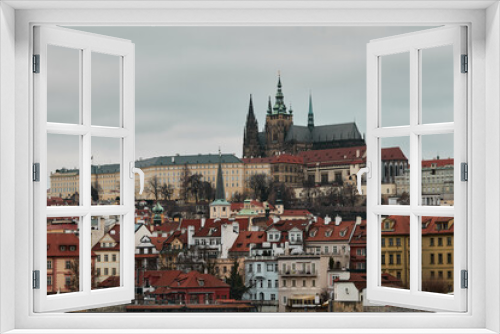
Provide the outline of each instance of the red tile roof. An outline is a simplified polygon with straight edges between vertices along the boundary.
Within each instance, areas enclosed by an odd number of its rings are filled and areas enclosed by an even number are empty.
[[[47,225],[47,231],[60,230],[71,231],[75,231],[78,229],[78,225],[76,224],[69,223],[65,223],[63,224],[51,224]]]
[[[161,251],[165,242],[169,237],[150,237],[151,242],[155,247],[155,248],[157,251]]]
[[[120,243],[120,224],[115,224],[108,232],[108,233],[113,240],[118,243]]]
[[[300,152],[299,155],[304,159],[304,163],[310,165],[314,165],[318,162],[321,165],[352,164],[357,164],[362,163],[367,159],[365,158],[366,152],[366,146],[355,146],[357,147],[339,148],[320,150],[313,150]],[[382,160],[408,160],[399,147],[393,147],[391,148],[382,148]]]
[[[200,230],[195,232],[194,237],[221,237],[220,230],[221,232],[221,225],[226,224],[230,227],[236,221],[239,225],[239,231],[244,231],[248,230],[249,226],[249,218],[238,218],[230,220],[225,218],[223,219],[206,219],[205,226]]]
[[[261,244],[266,241],[266,233],[263,231],[243,231],[245,232],[240,232],[237,238],[234,242],[233,245],[229,250],[231,252],[248,252],[250,249],[250,244]]]
[[[385,235],[409,235],[410,231],[410,217],[408,216],[400,216],[392,215],[394,216],[390,216],[385,219],[383,219],[381,224],[382,230],[382,234]],[[388,229],[384,229],[384,222],[388,220],[395,223]]]
[[[102,288],[119,287],[120,285],[120,277],[118,276],[110,276],[106,279],[97,285],[99,286],[97,287]]]
[[[47,236],[47,257],[79,257],[79,238],[75,234],[71,233],[48,233]],[[70,250],[70,246],[75,246],[75,250]]]
[[[145,277],[150,280],[150,284],[156,288],[153,294],[162,294],[174,292],[179,289],[202,288],[216,288],[223,287],[228,289],[229,285],[214,276],[207,274],[202,274],[197,271],[191,271],[188,273],[183,273],[178,270],[167,270],[165,271],[156,271],[151,274],[146,274]]]
[[[383,162],[384,161],[397,160],[397,161],[404,160],[408,160],[407,158],[402,151],[400,147],[394,147],[390,148],[382,148],[381,153]]]
[[[454,234],[454,217],[427,217],[423,216],[422,219],[423,228],[422,226],[422,235],[431,234]]]
[[[423,160],[422,163],[422,167],[425,168],[431,168],[432,166],[432,164],[436,164],[437,167],[453,166],[454,164],[454,160],[453,158],[449,158],[447,159],[441,159]]]
[[[304,216],[313,215],[307,210],[284,210],[283,215],[282,213],[281,217],[288,216]]]
[[[288,154],[280,154],[282,155],[275,156],[271,163],[275,164],[278,163],[299,164],[304,164],[304,160],[303,157],[299,156],[295,156]]]
[[[355,226],[355,221],[342,221],[337,227],[333,222],[327,225],[314,224],[310,227],[306,237],[306,241],[309,242],[337,241],[348,241]]]

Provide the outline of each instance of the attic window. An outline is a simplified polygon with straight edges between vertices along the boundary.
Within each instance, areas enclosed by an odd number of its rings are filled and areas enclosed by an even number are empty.
[[[310,232],[310,236],[313,237],[315,236],[317,231],[315,230],[314,230]]]
[[[333,230],[328,230],[325,232],[325,236],[327,237],[330,237],[332,234]]]
[[[66,251],[66,246],[61,245],[60,247],[60,251]]]
[[[204,286],[204,280],[198,280],[198,282],[199,286]]]

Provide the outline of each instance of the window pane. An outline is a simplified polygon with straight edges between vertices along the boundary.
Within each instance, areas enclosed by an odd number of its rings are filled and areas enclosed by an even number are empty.
[[[92,125],[109,126],[113,126],[117,127],[121,125],[120,118],[120,111],[121,107],[120,98],[121,84],[120,80],[121,76],[121,71],[120,57],[93,52],[92,53],[92,102],[91,106],[92,110],[91,116],[92,120]]]
[[[80,149],[80,137],[71,135],[47,134],[47,168],[49,181],[47,195],[47,206],[65,206],[63,205],[75,206],[79,205],[79,195],[80,159],[79,155]]]
[[[382,205],[409,205],[410,201],[410,181],[408,173],[408,161],[410,146],[409,141],[409,137],[395,137],[391,138],[381,138],[381,180],[380,191]]]
[[[422,231],[422,251],[421,255],[422,261],[422,283],[421,290],[426,291],[445,294],[453,292],[454,263],[454,219],[451,217],[421,217]]]
[[[440,135],[427,135],[421,137],[422,149],[422,205],[439,206],[454,206],[454,170],[453,147],[453,134],[442,134]]]
[[[58,46],[48,45],[47,54],[47,122],[69,123],[78,124],[80,120],[80,60],[81,50],[62,47]]]
[[[91,220],[92,228],[91,243],[92,241],[92,289],[100,289],[120,286],[120,245],[121,233],[120,226],[121,216],[92,216]]]
[[[381,83],[381,122],[383,127],[409,125],[410,103],[409,97],[410,87],[410,81],[409,52],[405,53],[390,55],[380,57],[381,61],[380,79]]]
[[[449,45],[435,48],[420,50],[422,73],[422,94],[422,123],[453,122],[454,95],[453,94],[454,89],[453,62],[453,46]]]
[[[92,189],[91,187],[93,205],[120,205],[120,190],[121,170],[120,166],[121,162],[121,139],[115,138],[92,137],[92,165],[91,174]]]
[[[381,267],[382,271],[381,286],[399,288],[409,289],[410,285],[410,251],[409,247],[410,237],[410,216],[392,216],[382,216],[381,223]]]
[[[80,217],[65,217],[63,218],[47,218],[47,294],[57,294],[81,291],[79,275],[80,271],[80,254],[79,243]]]

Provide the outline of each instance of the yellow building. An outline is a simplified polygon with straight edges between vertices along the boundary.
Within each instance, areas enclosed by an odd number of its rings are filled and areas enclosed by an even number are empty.
[[[388,273],[401,280],[405,288],[410,288],[410,282],[410,216],[390,216],[389,217],[382,219],[381,228],[382,235],[381,240],[381,263],[382,273]]]
[[[454,260],[453,254],[454,252],[454,219],[451,217],[422,217],[422,290],[443,293],[453,292]]]
[[[92,249],[92,250],[96,257],[95,266],[95,283],[98,284],[102,282],[111,276],[120,276],[120,225],[116,224],[106,233]]]

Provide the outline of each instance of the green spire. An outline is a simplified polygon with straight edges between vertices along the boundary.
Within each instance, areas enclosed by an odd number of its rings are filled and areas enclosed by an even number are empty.
[[[273,114],[283,114],[287,113],[286,108],[286,106],[284,102],[284,97],[281,87],[282,89],[281,79],[279,74],[275,103],[273,110]]]
[[[272,109],[271,96],[269,96],[268,105],[267,114],[272,114]]]
[[[308,122],[308,128],[310,129],[314,128],[314,117],[313,110],[312,99],[312,95],[310,92],[309,101],[309,105]]]

